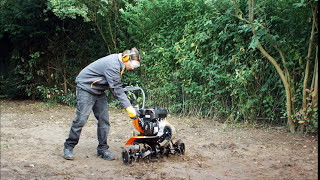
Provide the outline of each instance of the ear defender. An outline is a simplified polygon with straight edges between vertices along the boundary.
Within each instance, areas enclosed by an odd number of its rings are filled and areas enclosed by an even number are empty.
[[[124,62],[128,62],[130,58],[130,55],[126,54],[127,55],[123,56],[122,61]]]
[[[130,50],[130,53],[123,56],[122,59],[123,62],[129,62],[127,61],[131,60],[131,55],[138,54],[135,52],[131,52]]]

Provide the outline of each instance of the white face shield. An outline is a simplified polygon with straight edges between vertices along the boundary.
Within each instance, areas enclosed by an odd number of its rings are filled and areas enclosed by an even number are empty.
[[[140,62],[135,60],[131,60],[133,61],[130,61],[130,64],[132,68],[135,68],[140,67]]]

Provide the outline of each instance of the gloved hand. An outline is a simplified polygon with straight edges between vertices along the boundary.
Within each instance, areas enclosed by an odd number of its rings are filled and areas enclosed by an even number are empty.
[[[133,119],[137,119],[138,117],[136,110],[132,107],[134,106],[130,106],[126,108],[127,111],[130,118]]]

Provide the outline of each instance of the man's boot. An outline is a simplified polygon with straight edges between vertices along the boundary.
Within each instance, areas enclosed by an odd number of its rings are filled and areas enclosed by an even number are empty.
[[[106,160],[114,160],[115,158],[113,154],[107,150],[106,151],[100,152],[98,152],[98,157],[100,157]]]
[[[64,158],[67,160],[73,160],[74,159],[74,155],[72,151],[74,150],[69,148],[64,148],[63,152],[64,150]]]

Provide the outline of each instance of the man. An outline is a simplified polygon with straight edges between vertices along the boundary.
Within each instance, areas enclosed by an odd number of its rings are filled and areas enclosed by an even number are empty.
[[[107,138],[110,126],[109,121],[109,117],[106,97],[105,95],[105,91],[108,87],[121,103],[122,107],[126,109],[129,115],[132,119],[136,119],[137,115],[135,110],[128,99],[122,87],[121,76],[125,69],[133,69],[140,66],[140,56],[139,52],[135,47],[130,50],[127,50],[119,54],[113,54],[99,59],[90,64],[82,70],[76,78],[77,90],[76,94],[77,98],[76,116],[72,123],[69,135],[64,144],[64,158],[68,160],[73,160],[74,158],[73,149],[78,143],[82,129],[88,118],[92,109],[95,116],[98,121],[97,128],[98,143],[97,152],[98,157],[108,160],[115,160],[114,155],[108,151]]]

